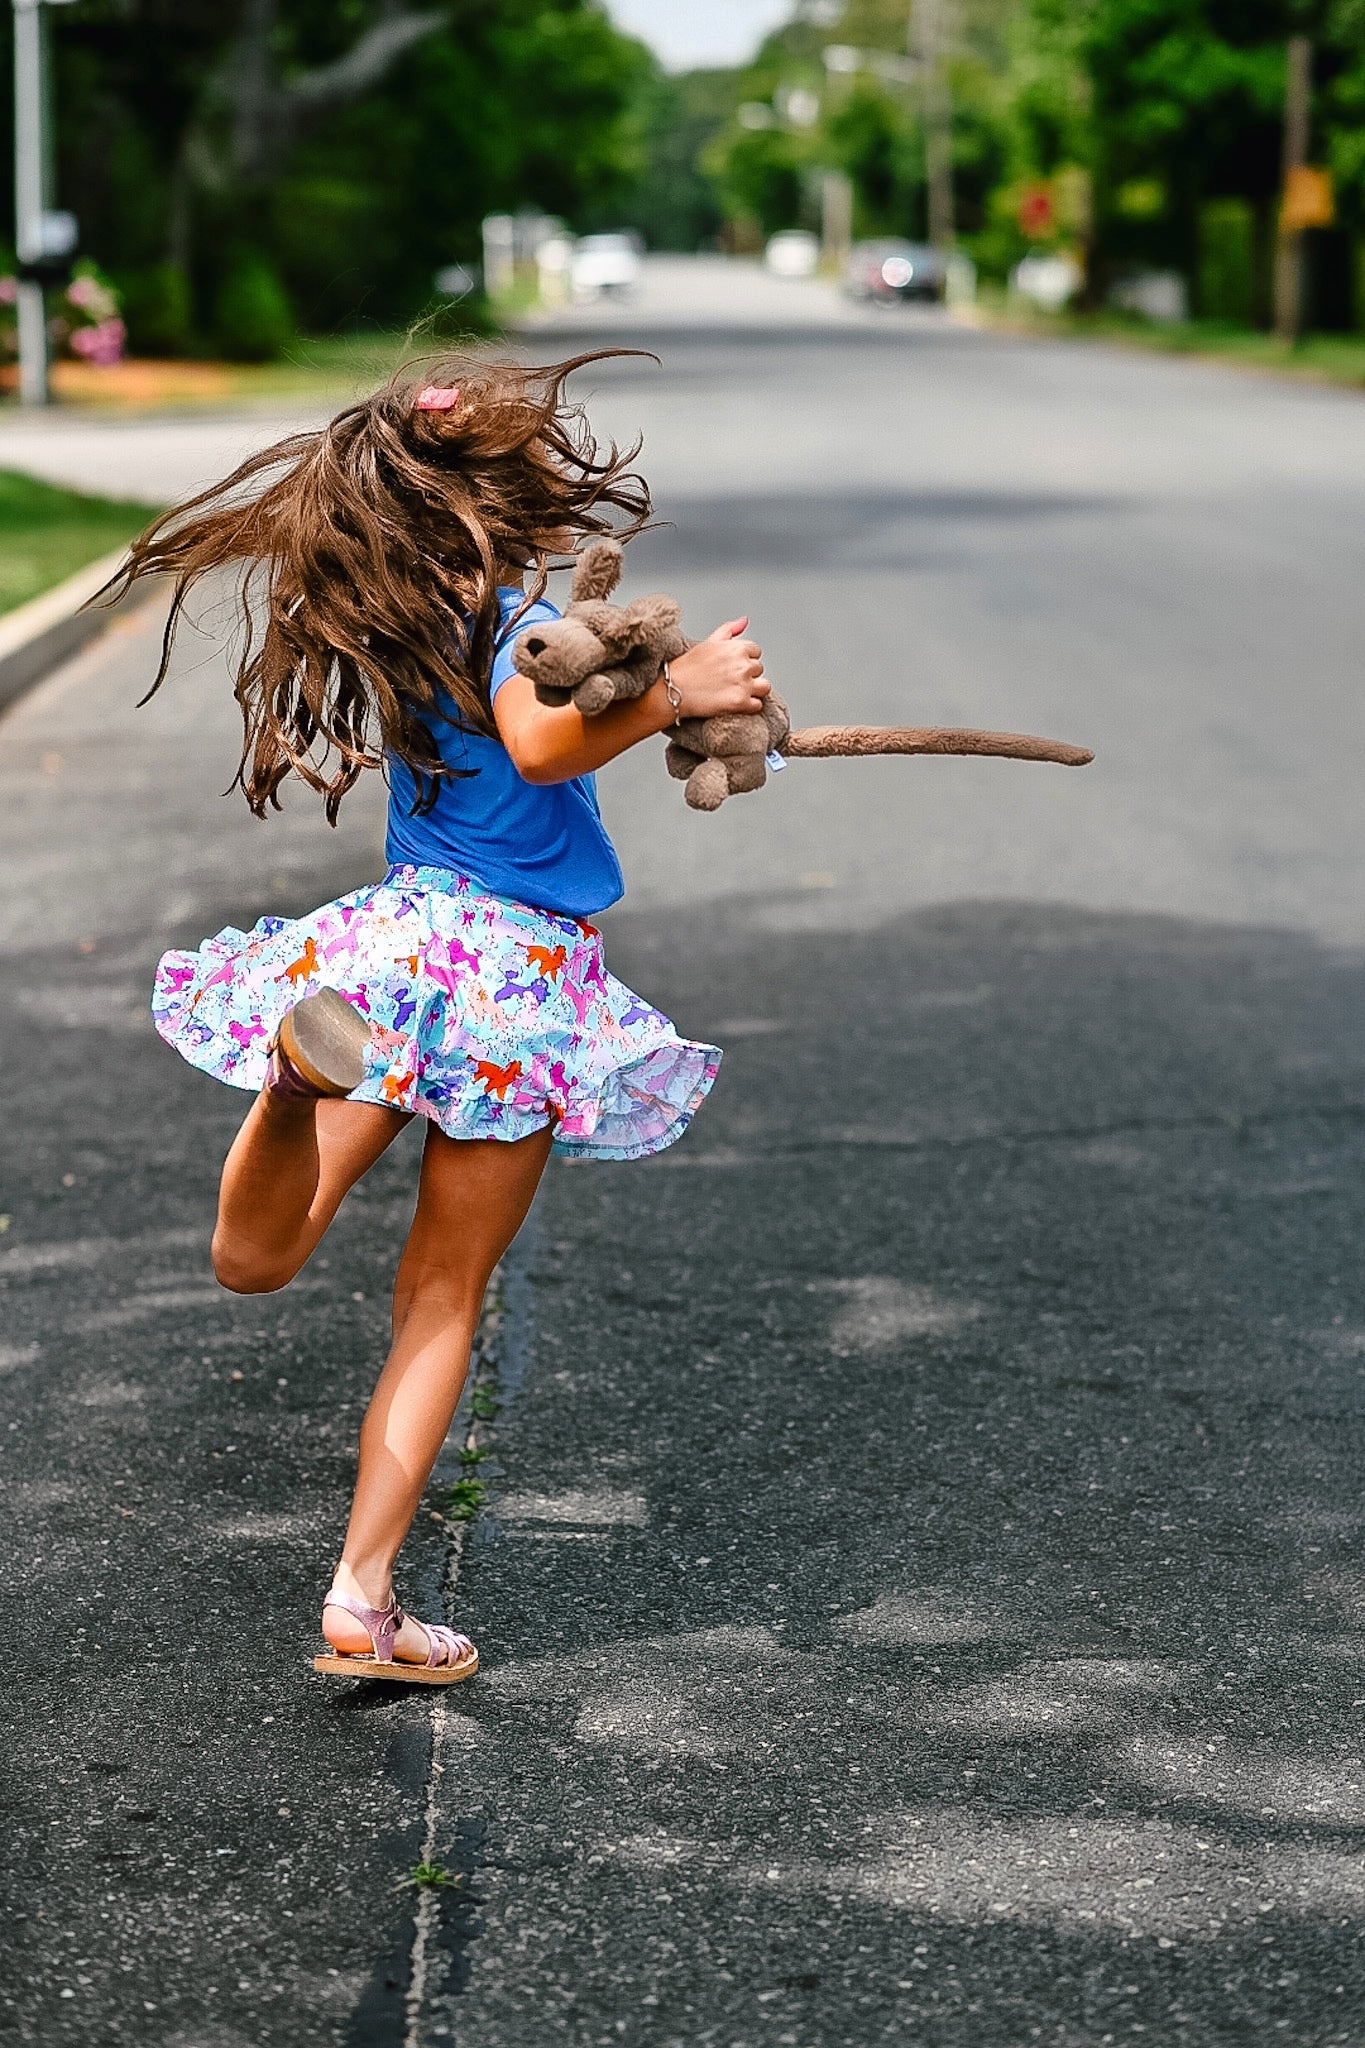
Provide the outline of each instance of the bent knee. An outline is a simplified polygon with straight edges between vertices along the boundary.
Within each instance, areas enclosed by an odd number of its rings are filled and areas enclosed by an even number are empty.
[[[299,1262],[285,1263],[271,1261],[242,1252],[240,1248],[228,1248],[215,1241],[210,1249],[214,1274],[220,1285],[230,1292],[243,1295],[260,1294],[278,1291],[288,1285],[299,1269]]]

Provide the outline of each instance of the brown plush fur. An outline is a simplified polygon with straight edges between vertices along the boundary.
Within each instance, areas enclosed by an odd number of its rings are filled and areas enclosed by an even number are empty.
[[[680,720],[669,732],[666,763],[669,775],[686,783],[685,800],[694,809],[713,812],[730,795],[760,789],[768,779],[767,757],[816,758],[925,753],[1006,757],[1082,767],[1094,757],[1088,749],[1029,736],[947,728],[823,726],[792,730],[787,706],[775,692],[765,700],[763,713]],[[516,668],[533,681],[538,699],[553,706],[573,702],[585,713],[599,712],[612,702],[639,696],[656,681],[662,667],[692,644],[681,631],[679,606],[666,596],[647,597],[624,607],[609,602],[621,574],[621,547],[613,540],[596,540],[583,550],[574,576],[570,604],[562,619],[533,626],[520,636],[513,651]]]
[[[585,714],[600,712],[613,702],[639,697],[657,680],[663,663],[677,657],[690,644],[681,630],[679,605],[667,596],[644,597],[624,607],[608,602],[622,571],[622,549],[615,540],[597,540],[583,550],[574,575],[569,606],[561,619],[528,628],[515,642],[514,661],[518,671],[533,682],[538,700],[556,707],[572,702]]]

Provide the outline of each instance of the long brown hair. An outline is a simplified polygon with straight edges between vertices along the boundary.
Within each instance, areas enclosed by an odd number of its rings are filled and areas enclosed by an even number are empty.
[[[234,677],[245,733],[235,785],[258,817],[279,806],[279,786],[293,772],[323,796],[329,822],[360,773],[393,753],[409,764],[429,805],[445,773],[431,725],[452,720],[477,732],[494,733],[488,682],[500,624],[498,579],[529,571],[528,604],[544,592],[549,565],[585,537],[611,531],[628,538],[650,517],[649,487],[630,467],[640,448],[599,450],[579,404],[569,403],[563,387],[574,369],[628,350],[601,350],[542,368],[447,357],[405,367],[371,397],[347,408],[319,431],[294,435],[251,457],[223,481],[157,518],[138,539],[106,594],[115,598],[141,577],[165,574],[175,581],[153,693],[164,681],[187,597],[202,577],[225,566],[234,569],[241,630]],[[415,401],[426,384],[459,388],[459,402],[447,410],[420,409]]]

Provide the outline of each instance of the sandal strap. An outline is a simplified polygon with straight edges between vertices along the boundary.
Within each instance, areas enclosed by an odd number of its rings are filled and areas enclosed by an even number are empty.
[[[444,1625],[423,1622],[419,1624],[428,1635],[430,1648],[425,1663],[428,1668],[449,1666],[459,1662],[464,1655],[472,1652],[474,1647],[470,1639]]]
[[[392,1662],[394,1642],[406,1616],[394,1596],[384,1609],[372,1608],[333,1587],[322,1605],[340,1608],[359,1621],[369,1634],[375,1661],[382,1663]]]

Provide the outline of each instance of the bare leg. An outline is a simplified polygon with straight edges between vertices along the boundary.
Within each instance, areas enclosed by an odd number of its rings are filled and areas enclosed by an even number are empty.
[[[223,1286],[240,1293],[270,1292],[287,1285],[316,1248],[348,1190],[365,1174],[410,1119],[405,1115],[376,1105],[329,1099],[315,1103],[279,1099],[263,1091],[251,1108],[229,1152],[222,1175],[212,1253],[215,1272]]]
[[[513,1142],[451,1140],[434,1128],[427,1135],[416,1214],[397,1273],[394,1295],[393,1343],[362,1426],[357,1484],[341,1563],[334,1578],[338,1589],[372,1607],[384,1607],[391,1594],[393,1564],[449,1428],[467,1372],[470,1349],[487,1282],[529,1210],[550,1150],[550,1129]],[[335,1650],[363,1654],[370,1646],[365,1630],[341,1609],[327,1608],[323,1631]],[[400,1658],[424,1660],[429,1643],[421,1626],[406,1622],[395,1649]]]

